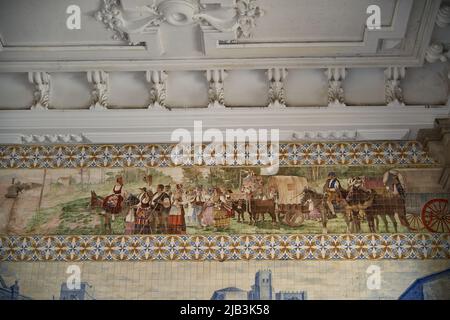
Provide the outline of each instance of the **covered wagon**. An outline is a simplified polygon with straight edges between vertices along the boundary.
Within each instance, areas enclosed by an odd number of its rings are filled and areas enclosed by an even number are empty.
[[[293,176],[273,176],[268,179],[267,187],[270,193],[275,193],[276,205],[276,209],[278,217],[278,221],[293,227],[301,226],[304,220],[303,209],[298,201],[298,197],[308,185],[307,179],[303,177]]]

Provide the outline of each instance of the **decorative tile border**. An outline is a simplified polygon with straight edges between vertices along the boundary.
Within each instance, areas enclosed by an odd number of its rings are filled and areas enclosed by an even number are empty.
[[[202,153],[200,148],[191,148],[189,156],[183,156],[181,148],[177,149],[175,144],[132,144],[130,145],[0,145],[0,169],[13,168],[69,168],[92,167],[162,167],[185,166],[216,166],[220,165],[233,166],[263,166],[264,162],[258,161],[254,163],[252,155],[258,154],[258,150],[263,150],[259,144],[257,150],[251,150],[246,144],[233,144],[229,150],[225,150],[220,154],[212,153],[210,157],[199,157]],[[393,142],[340,142],[318,143],[279,143],[279,166],[298,166],[363,165],[393,165],[397,166],[416,165],[431,165],[436,163],[427,153],[419,142],[413,141],[397,141]],[[266,150],[271,151],[270,143]]]
[[[227,261],[250,260],[368,260],[391,259],[450,259],[450,234],[347,234],[345,235],[250,235],[182,236],[24,236],[8,236],[0,237],[0,261],[189,261]]]

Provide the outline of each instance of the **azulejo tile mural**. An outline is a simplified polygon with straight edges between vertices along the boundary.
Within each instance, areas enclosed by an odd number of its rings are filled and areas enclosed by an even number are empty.
[[[450,234],[349,234],[347,235],[302,235],[196,236],[40,236],[24,237],[18,236],[0,237],[0,261],[124,261],[221,261],[260,260],[374,260],[393,259],[397,260],[420,259],[450,259]]]
[[[435,183],[441,171],[417,142],[381,142],[377,143],[280,143],[280,167],[276,173],[268,173],[263,163],[250,163],[251,153],[246,146],[233,145],[231,164],[216,163],[218,155],[214,154],[206,161],[196,162],[195,150],[185,160],[178,162],[174,145],[101,145],[0,146],[0,235],[1,261],[148,261],[320,260],[393,259],[447,259],[449,255],[449,196]]]
[[[189,261],[182,263],[171,261],[152,263],[141,261],[126,261],[115,263],[101,261],[59,262],[48,263],[42,262],[3,262],[0,266],[0,299],[28,299],[91,300],[114,299],[193,300],[276,300],[359,299],[416,299],[425,300],[450,298],[449,282],[450,276],[450,264],[444,260],[401,260],[393,262],[387,260],[373,261],[364,260],[350,261],[262,261],[252,260],[227,263],[208,261],[200,263]],[[73,269],[79,271],[81,285],[77,288],[70,287]],[[374,276],[373,269],[380,271],[378,281],[373,281]]]

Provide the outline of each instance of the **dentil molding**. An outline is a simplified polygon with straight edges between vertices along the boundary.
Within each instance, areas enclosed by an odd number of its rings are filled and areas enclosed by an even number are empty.
[[[85,143],[90,141],[82,134],[30,134],[28,135],[24,135],[20,136],[20,142],[24,144],[34,144],[39,143],[43,144],[50,143]]]

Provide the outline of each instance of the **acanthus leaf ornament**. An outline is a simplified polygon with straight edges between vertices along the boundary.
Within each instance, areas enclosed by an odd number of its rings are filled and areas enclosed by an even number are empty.
[[[268,107],[286,107],[284,81],[287,75],[287,70],[284,68],[270,68],[267,72],[269,83],[269,102]]]
[[[130,34],[135,33],[146,33],[147,29],[153,27],[158,27],[165,19],[163,15],[159,12],[157,7],[154,1],[153,5],[147,6],[138,6],[136,12],[123,10],[119,0],[103,0],[103,5],[101,9],[95,13],[96,20],[103,22],[107,29],[114,31],[113,39],[127,41],[131,46],[140,42],[131,41]],[[138,11],[138,17],[133,18]]]
[[[226,77],[226,72],[222,69],[217,70],[206,70],[206,76],[208,83],[208,97],[209,103],[208,108],[225,108],[224,81]]]
[[[342,84],[346,76],[346,72],[345,68],[328,68],[326,72],[325,72],[327,76],[328,80],[328,106],[333,107],[339,107],[346,106],[345,101],[344,90]]]
[[[34,85],[34,94],[33,92],[34,97],[33,102],[30,109],[33,110],[48,110],[50,98],[50,75],[45,72],[28,72],[28,81]]]
[[[92,84],[93,89],[91,92],[91,97],[92,101],[90,106],[90,110],[98,111],[107,110],[108,104],[107,99],[108,101],[109,87],[109,78],[108,73],[98,70],[93,71],[88,71],[87,76],[88,82]]]
[[[201,9],[199,13],[195,15],[193,19],[196,21],[200,21],[222,32],[235,32],[235,39],[246,38],[250,38],[252,35],[252,31],[256,25],[256,20],[264,15],[264,11],[257,4],[257,0],[235,0],[235,6],[231,8],[225,8],[206,10],[208,9]]]
[[[404,106],[403,91],[401,87],[401,81],[405,76],[406,71],[405,67],[390,67],[385,70],[385,98],[387,106]]]
[[[166,110],[164,109],[171,110],[165,105],[167,85],[166,84],[167,78],[167,74],[165,71],[157,70],[146,71],[146,79],[150,86],[150,103],[147,109]]]
[[[264,15],[264,11],[256,4],[257,0],[237,0],[236,5],[238,16],[238,25],[236,33],[237,38],[247,38],[251,37],[251,33],[252,29],[256,26],[256,19],[261,17]]]

